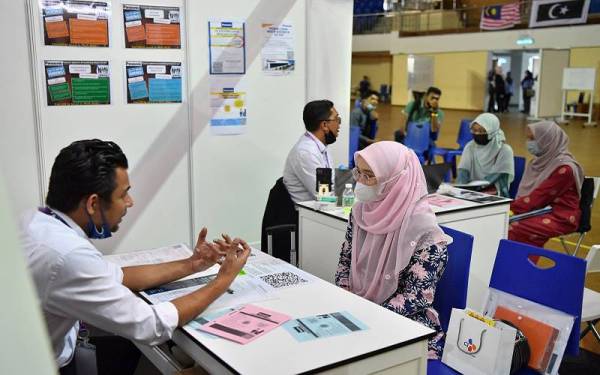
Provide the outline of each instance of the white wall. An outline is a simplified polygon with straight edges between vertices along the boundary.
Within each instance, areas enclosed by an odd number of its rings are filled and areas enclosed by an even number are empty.
[[[10,180],[9,193],[17,211],[41,204],[52,163],[59,150],[74,140],[95,137],[114,140],[123,148],[130,162],[130,177],[135,205],[128,212],[118,233],[109,240],[98,241],[98,246],[106,253],[143,249],[170,243],[194,241],[198,228],[208,226],[211,238],[226,231],[252,242],[260,239],[260,225],[269,190],[282,172],[285,159],[290,149],[303,132],[302,109],[308,98],[327,98],[333,100],[346,122],[342,126],[340,139],[331,148],[336,164],[347,164],[352,5],[350,0],[284,0],[275,2],[266,0],[225,0],[211,4],[209,10],[204,2],[181,0],[146,0],[143,4],[181,5],[184,14],[182,50],[128,50],[124,48],[121,17],[121,5],[130,1],[113,1],[113,16],[110,29],[111,48],[43,47],[41,24],[37,14],[37,0],[27,0],[36,10],[33,26],[34,39],[38,45],[32,65],[27,58],[27,38],[28,23],[23,2],[2,2],[4,44],[11,59],[3,59],[1,78],[12,89],[3,91],[0,102],[7,121],[2,120],[2,166]],[[247,86],[248,120],[246,135],[221,137],[213,136],[208,132],[208,59],[207,22],[209,18],[246,19],[247,47],[247,72],[240,81]],[[43,59],[109,60],[111,65],[111,106],[47,107],[43,71]],[[126,105],[123,63],[128,60],[181,61],[188,76],[187,86],[184,79],[184,104]],[[267,77],[260,71],[260,23],[292,21],[295,33],[296,71],[285,77]],[[35,104],[32,98],[39,99],[42,179],[38,178],[36,149]],[[30,69],[36,74],[35,96],[30,85]],[[307,44],[307,38],[328,42]],[[312,26],[311,36],[307,35],[307,23]],[[331,61],[328,66],[320,66],[323,61]]]
[[[471,33],[462,33],[428,36],[406,37],[399,37],[397,32],[375,35],[359,35],[353,36],[353,52],[382,51],[390,51],[391,54],[410,53],[457,52],[464,51],[497,50],[517,49],[516,40],[526,32],[536,41],[528,49],[549,48],[567,48],[593,46],[600,44],[600,25],[586,25],[579,26],[517,30]]]
[[[0,285],[4,286],[2,292],[2,308],[0,312],[0,328],[3,338],[0,342],[0,374],[34,374],[45,375],[56,374],[56,367],[48,338],[45,324],[40,309],[33,282],[28,273],[22,251],[19,243],[15,221],[10,209],[12,197],[8,196],[3,175],[0,171],[0,228],[0,238],[2,238],[2,258],[0,262]]]

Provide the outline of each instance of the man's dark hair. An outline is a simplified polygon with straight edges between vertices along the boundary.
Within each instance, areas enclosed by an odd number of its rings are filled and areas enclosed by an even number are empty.
[[[113,142],[94,139],[77,141],[62,149],[56,158],[52,168],[46,200],[46,204],[50,207],[66,213],[71,212],[76,209],[82,199],[92,194],[98,194],[102,201],[110,207],[112,193],[116,187],[115,176],[117,167],[128,169],[128,162],[126,157],[119,146]]]
[[[361,95],[361,99],[366,99],[373,95],[377,96],[379,98],[380,95],[379,92],[373,90],[369,90]]]
[[[427,96],[432,93],[433,93],[440,96],[442,95],[442,91],[438,88],[436,87],[431,86],[433,87],[429,87],[426,93]]]
[[[317,101],[312,101],[306,104],[303,111],[303,120],[307,131],[312,132],[318,129],[321,122],[328,119],[330,115],[332,109],[334,105],[332,101],[326,100],[315,100]]]

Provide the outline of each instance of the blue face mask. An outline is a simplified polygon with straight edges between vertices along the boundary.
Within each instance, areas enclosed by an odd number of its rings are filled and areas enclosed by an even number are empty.
[[[369,103],[367,105],[367,110],[370,111],[374,110],[376,108],[373,104]]]
[[[541,155],[541,152],[537,143],[535,140],[531,140],[526,142],[526,147],[529,153],[530,153],[535,156],[537,156]]]
[[[89,221],[88,221],[86,233],[90,239],[103,239],[108,238],[112,236],[111,230],[109,226],[106,222],[103,211],[101,209],[102,224],[102,228],[99,232],[91,217],[88,212]]]

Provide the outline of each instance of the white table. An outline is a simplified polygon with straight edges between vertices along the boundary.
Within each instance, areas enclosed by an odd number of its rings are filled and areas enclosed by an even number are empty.
[[[488,286],[500,239],[507,239],[510,199],[504,199],[498,202],[488,203],[478,203],[466,201],[461,206],[444,208],[432,206],[439,224],[473,235],[474,241],[469,278],[467,306],[474,309],[481,309],[484,302],[485,294]],[[340,250],[345,239],[348,217],[341,208],[330,210],[323,210],[318,202],[311,201],[297,204],[297,208],[299,212],[299,232],[298,263],[300,268],[327,281],[333,283],[339,259]]]
[[[255,304],[298,318],[313,315],[345,310],[369,327],[367,330],[300,343],[281,327],[246,345],[242,345],[219,338],[209,338],[197,335],[191,327],[178,328],[173,335],[173,341],[187,354],[208,371],[215,374],[288,374],[311,373],[342,374],[363,374],[380,372],[425,375],[427,370],[427,339],[435,334],[433,330],[317,278],[312,283],[278,290],[275,298]],[[177,368],[168,362],[172,360],[158,348],[138,345],[149,359],[164,373],[169,373],[168,368]],[[253,250],[256,256],[250,258],[249,262],[269,255]]]

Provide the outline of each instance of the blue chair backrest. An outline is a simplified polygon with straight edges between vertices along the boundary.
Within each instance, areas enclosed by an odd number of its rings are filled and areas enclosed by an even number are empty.
[[[514,166],[515,174],[514,179],[509,188],[509,196],[514,199],[518,191],[519,186],[523,176],[526,164],[526,160],[524,157],[514,156]]]
[[[498,290],[559,310],[576,317],[575,322],[566,349],[565,354],[577,355],[579,347],[580,324],[586,268],[586,261],[583,259],[521,243],[501,239],[494,265],[489,286]],[[553,267],[544,269],[537,266],[528,259],[530,255],[544,256],[555,262]]]
[[[357,150],[358,152],[359,144],[359,140],[361,131],[360,127],[356,126],[350,126],[349,149],[349,160],[348,164],[350,168],[354,168],[354,154]]]
[[[462,119],[460,125],[459,132],[457,137],[457,141],[460,150],[463,150],[467,143],[473,139],[473,137],[470,131],[470,125],[472,121],[473,120],[467,119]]]
[[[466,307],[468,282],[473,242],[473,236],[459,231],[441,226],[446,234],[453,238],[453,242],[447,247],[448,257],[448,261],[444,272],[437,285],[433,305],[438,313],[443,331],[446,332],[448,327],[452,308],[464,309]]]
[[[422,154],[429,149],[430,133],[430,122],[421,123],[409,122],[407,129],[407,132],[404,144],[409,148],[413,150],[418,154]]]

